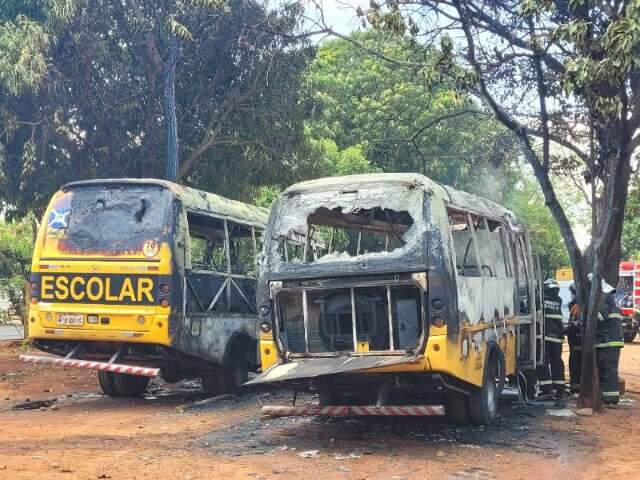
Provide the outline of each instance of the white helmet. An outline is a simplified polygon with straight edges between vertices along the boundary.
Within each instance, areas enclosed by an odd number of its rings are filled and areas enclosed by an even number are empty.
[[[544,285],[543,283],[545,289],[559,289],[560,287],[556,280],[550,278],[546,280],[545,279]]]
[[[606,294],[615,292],[616,288],[610,285],[603,279],[602,278],[601,283],[602,291]],[[588,276],[589,281],[591,282],[593,275],[593,273],[589,273]]]

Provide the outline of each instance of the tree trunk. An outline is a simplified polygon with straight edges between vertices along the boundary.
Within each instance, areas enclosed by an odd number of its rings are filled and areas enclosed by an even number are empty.
[[[177,181],[178,177],[178,167],[179,163],[178,154],[178,134],[176,110],[175,85],[175,74],[179,45],[179,40],[175,35],[171,35],[169,43],[169,52],[167,61],[165,66],[164,83],[163,106],[166,132],[167,136],[166,141],[167,148],[165,170],[165,179],[172,181]]]

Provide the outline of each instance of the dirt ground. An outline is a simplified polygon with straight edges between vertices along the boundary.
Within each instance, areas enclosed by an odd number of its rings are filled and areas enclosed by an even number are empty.
[[[623,479],[640,478],[640,461],[636,453],[636,442],[640,443],[640,345],[637,341],[623,349],[620,374],[625,378],[628,390],[624,404],[593,417],[554,417],[546,411],[556,406],[521,406],[515,401],[503,400],[497,424],[489,428],[453,427],[436,418],[412,419],[385,418],[347,419],[292,418],[261,420],[258,402],[284,403],[290,399],[289,393],[248,392],[238,400],[229,400],[204,409],[180,413],[176,407],[192,402],[200,395],[196,382],[153,385],[147,398],[137,400],[111,399],[100,395],[95,372],[21,364],[16,358],[22,351],[16,344],[0,343],[0,479],[171,479],[190,480],[216,478],[264,480],[289,478],[330,479],[376,479],[399,480],[436,478],[443,479]],[[14,405],[27,400],[57,399],[49,408],[23,411],[13,410]]]

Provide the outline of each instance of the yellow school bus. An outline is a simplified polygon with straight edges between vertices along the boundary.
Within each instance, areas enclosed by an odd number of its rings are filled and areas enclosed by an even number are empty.
[[[263,374],[249,383],[276,383],[291,388],[311,388],[319,392],[319,407],[265,407],[266,414],[370,414],[411,415],[444,414],[453,422],[487,425],[496,417],[498,395],[506,379],[528,381],[535,390],[534,368],[540,361],[535,342],[540,290],[527,233],[512,212],[488,200],[440,184],[418,174],[374,174],[318,179],[289,186],[272,208],[265,239],[258,297],[262,331],[260,345]]]
[[[37,236],[33,256],[31,286],[32,296],[28,319],[28,337],[36,347],[52,355],[22,355],[23,361],[96,369],[104,393],[113,396],[137,396],[144,392],[151,377],[158,375],[171,382],[184,378],[199,377],[210,395],[229,391],[246,381],[248,371],[257,367],[257,314],[255,304],[256,272],[255,260],[268,214],[266,210],[169,182],[150,179],[114,179],[76,182],[63,186],[51,199]]]

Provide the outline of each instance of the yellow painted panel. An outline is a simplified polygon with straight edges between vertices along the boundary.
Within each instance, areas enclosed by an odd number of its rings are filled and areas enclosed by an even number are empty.
[[[260,340],[260,348],[261,362],[262,370],[264,371],[270,367],[278,362],[278,355],[276,346],[270,333],[268,336],[263,334]]]

